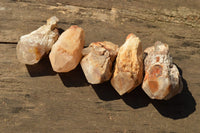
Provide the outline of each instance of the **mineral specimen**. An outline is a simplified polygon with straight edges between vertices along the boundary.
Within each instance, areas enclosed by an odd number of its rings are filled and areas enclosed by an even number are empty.
[[[84,38],[85,38],[84,30],[81,28],[75,25],[74,25],[62,33],[57,41],[53,46],[51,51],[49,55],[50,60],[53,70],[57,72],[68,72],[74,69],[79,63],[82,57],[82,53],[81,52],[83,48],[85,42]]]
[[[142,86],[143,89],[149,97],[153,99],[157,99],[161,100],[162,99],[167,100],[174,96],[182,91],[183,86],[182,82],[182,78],[180,76],[179,71],[175,64],[172,63],[172,59],[169,54],[169,48],[167,44],[164,44],[158,41],[154,44],[154,46],[148,48],[143,51],[147,54],[144,61],[145,69],[145,75],[144,80]]]
[[[122,95],[132,90],[142,83],[143,75],[143,55],[142,46],[140,42],[140,39],[133,34],[132,33],[127,36],[126,41],[120,48],[117,56],[116,61],[114,73],[112,78],[111,81],[112,86],[113,86],[120,95]]]
[[[58,38],[59,34],[57,27],[57,22],[59,21],[57,17],[53,16],[47,20],[47,24],[42,26],[36,30],[27,35],[21,36],[20,40],[17,45],[17,57],[20,62],[31,65],[39,62],[40,59],[46,54],[48,54],[51,49],[52,46]]]
[[[82,53],[84,57],[81,62],[81,66],[88,82],[92,84],[97,84],[107,81],[111,78],[113,70],[112,69],[112,65],[116,57],[118,50],[118,46],[110,42],[105,41],[103,42],[90,43],[89,47],[83,49]]]

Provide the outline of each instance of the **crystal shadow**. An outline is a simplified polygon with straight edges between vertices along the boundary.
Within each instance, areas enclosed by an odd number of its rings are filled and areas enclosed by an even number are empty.
[[[99,84],[92,85],[92,87],[96,93],[98,97],[102,100],[107,101],[116,100],[121,98],[120,96],[112,86],[111,87],[110,81],[109,81]]]
[[[87,81],[80,65],[80,63],[75,69],[69,72],[63,73],[59,73],[60,78],[65,86],[68,87],[76,87],[87,86],[89,85]]]
[[[142,89],[141,86],[141,85],[139,86],[129,93],[127,93],[122,96],[122,100],[128,105],[134,109],[138,109],[139,108],[148,106],[148,105],[151,101],[151,100]]]
[[[37,64],[31,65],[26,65],[26,67],[28,71],[30,76],[33,77],[45,76],[56,75],[56,72],[53,71],[50,61],[47,55],[46,57],[45,57],[38,62]]]
[[[191,114],[196,110],[196,102],[194,98],[188,88],[187,82],[182,76],[182,70],[176,65],[179,70],[180,74],[182,78],[183,85],[183,89],[181,93],[166,101],[164,100],[152,100],[152,102],[151,102],[153,105],[161,115],[174,119],[179,119],[187,117]]]

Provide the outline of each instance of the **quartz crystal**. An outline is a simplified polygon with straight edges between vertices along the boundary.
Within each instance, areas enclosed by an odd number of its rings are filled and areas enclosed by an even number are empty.
[[[57,27],[57,22],[59,21],[57,17],[53,16],[47,20],[47,24],[42,26],[29,34],[22,36],[21,37],[18,43],[16,48],[17,50],[17,57],[20,62],[31,65],[39,62],[42,57],[47,54],[48,54],[54,44],[58,38],[59,34]]]
[[[172,63],[172,59],[169,54],[169,49],[168,45],[161,42],[157,41],[154,46],[148,48],[143,52],[147,55],[146,56],[144,60],[145,71],[145,75],[144,80],[142,86],[143,89],[150,98],[162,100],[162,99],[167,100],[171,98],[182,91],[183,86],[182,81],[182,79],[179,73],[179,71],[175,64]]]
[[[111,80],[111,83],[112,85],[120,95],[122,95],[134,89],[139,85],[142,83],[143,75],[143,55],[142,46],[140,42],[140,39],[133,34],[132,33],[128,35],[126,40],[124,44],[120,47],[116,60],[115,68],[113,76]]]
[[[57,41],[53,46],[51,51],[49,55],[50,60],[53,70],[57,72],[68,72],[76,68],[76,67],[79,63],[82,57],[82,52],[81,54],[85,41],[85,37],[84,30],[81,28],[75,25],[74,25],[62,33]]]
[[[83,58],[81,62],[81,66],[88,82],[92,84],[98,84],[107,81],[111,78],[113,70],[112,69],[112,65],[116,57],[118,50],[118,46],[110,42],[105,41],[103,42],[99,42],[91,43],[89,46],[89,47],[83,49],[82,53],[84,57]]]

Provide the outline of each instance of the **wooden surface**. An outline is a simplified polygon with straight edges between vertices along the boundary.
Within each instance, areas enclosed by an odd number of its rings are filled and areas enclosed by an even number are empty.
[[[65,132],[69,133],[73,132],[77,133],[81,132],[132,133],[142,133],[146,132],[159,133],[196,133],[200,131],[200,110],[199,106],[200,100],[200,73],[199,69],[200,65],[200,0],[185,0],[184,2],[179,0],[167,0],[169,1],[156,0],[152,1],[148,0],[104,0],[100,1],[94,0],[47,0],[1,0],[0,5],[0,133],[9,133],[46,132],[50,133]],[[93,42],[106,40],[117,44],[122,45],[127,35],[132,32],[140,37],[144,48],[153,45],[154,42],[158,40],[169,44],[171,54],[175,62],[179,67],[184,79],[184,91],[169,101],[164,101],[150,100],[140,87],[130,93],[120,97],[112,87],[109,82],[98,85],[88,85],[80,66],[68,73],[57,74],[53,72],[49,61],[47,57],[35,65],[30,66],[19,63],[16,58],[16,45],[20,36],[29,33],[45,23],[46,19],[54,15],[60,18],[59,27],[65,30],[71,25],[76,24],[83,28],[86,33],[86,46]]]

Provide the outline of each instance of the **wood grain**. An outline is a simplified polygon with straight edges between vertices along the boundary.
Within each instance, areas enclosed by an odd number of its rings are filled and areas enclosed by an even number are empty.
[[[200,103],[199,78],[200,73],[199,69],[200,63],[200,5],[199,1],[193,0],[186,0],[183,2],[176,0],[163,1],[157,0],[152,1],[146,0],[138,1],[140,0],[105,0],[101,1],[93,0],[76,0],[72,1],[68,0],[62,1],[48,0],[2,0],[0,3],[0,132],[5,133],[20,132],[18,133],[37,132],[101,132],[132,133],[149,132],[199,132],[200,110],[198,104]],[[170,45],[170,51],[174,61],[179,67],[184,79],[184,91],[179,95],[168,101],[150,100],[140,87],[130,93],[120,97],[117,93],[111,86],[109,82],[98,85],[88,85],[80,66],[68,73],[56,74],[52,69],[48,57],[46,57],[37,64],[32,66],[25,65],[18,62],[16,56],[16,45],[20,36],[29,33],[45,23],[46,19],[54,15],[60,18],[59,27],[65,29],[74,24],[78,25],[84,29],[86,33],[86,45],[98,41],[110,41],[118,45],[122,45],[127,35],[132,32],[140,37],[144,48],[152,45],[155,41],[159,40]]]

